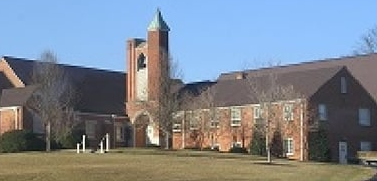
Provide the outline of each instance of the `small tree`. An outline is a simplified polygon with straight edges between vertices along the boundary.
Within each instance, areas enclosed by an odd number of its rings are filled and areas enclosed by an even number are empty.
[[[70,106],[73,98],[73,92],[68,79],[63,70],[58,64],[58,60],[55,54],[50,51],[46,51],[41,54],[40,61],[34,64],[32,79],[33,84],[37,85],[37,88],[28,102],[28,107],[41,121],[44,125],[45,130],[46,152],[50,151],[51,147],[51,140],[52,136],[58,138],[70,131],[73,123],[71,121],[73,111]]]
[[[265,136],[265,148],[267,155],[267,160],[270,164],[271,160],[271,154],[272,152],[271,148],[274,141],[274,136],[270,134],[281,134],[281,127],[285,118],[283,118],[282,113],[283,111],[279,108],[279,104],[284,103],[284,101],[288,101],[300,98],[299,94],[295,92],[293,86],[289,85],[280,85],[278,81],[278,77],[274,72],[270,72],[263,75],[250,77],[247,79],[249,83],[249,89],[251,98],[259,105],[260,113],[260,118],[258,122],[254,124],[253,129]]]
[[[260,129],[257,129],[253,128],[252,135],[253,133],[250,145],[250,153],[254,155],[260,155],[265,156],[266,154],[266,149],[265,142],[266,144],[264,133],[261,132]]]
[[[309,135],[309,141],[308,139],[309,145],[309,158],[310,160],[321,161],[328,161],[331,159],[330,150],[328,146],[328,139],[326,130],[321,126],[318,129],[318,130],[310,132]]]

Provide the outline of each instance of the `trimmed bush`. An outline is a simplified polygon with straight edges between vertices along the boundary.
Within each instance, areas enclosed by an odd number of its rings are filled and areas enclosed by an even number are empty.
[[[247,149],[242,147],[232,147],[229,151],[229,153],[248,153]]]
[[[315,132],[310,132],[309,135],[309,159],[315,161],[326,162],[331,160],[331,156],[330,151],[328,144],[328,142],[327,133],[325,129],[321,128],[319,128],[319,130]]]
[[[0,152],[12,153],[16,152],[27,151],[37,151],[44,150],[44,148],[45,144],[43,140],[38,137],[37,135],[29,131],[23,130],[13,130],[3,134],[0,139]]]
[[[250,143],[250,153],[253,155],[258,155],[265,156],[266,154],[266,143],[264,135],[259,131],[255,129],[254,128],[252,139]]]
[[[57,148],[76,148],[77,143],[80,143],[82,140],[82,135],[85,134],[85,131],[81,130],[77,130],[73,129],[71,133],[65,135],[56,143],[59,147]]]

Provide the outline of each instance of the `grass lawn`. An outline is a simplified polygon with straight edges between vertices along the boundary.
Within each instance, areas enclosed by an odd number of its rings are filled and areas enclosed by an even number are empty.
[[[212,180],[242,180],[305,181],[359,181],[366,180],[374,175],[375,170],[367,167],[351,165],[343,165],[316,163],[307,162],[303,163],[293,161],[277,160],[272,165],[264,164],[260,157],[255,157],[248,155],[240,155],[211,153],[190,151],[167,151],[145,150],[137,150],[129,149],[118,153],[98,154],[77,154],[73,152],[32,153],[0,154],[0,180],[18,180],[16,181],[36,180],[40,181],[49,180],[57,181],[62,180],[98,181],[119,180],[158,180],[162,181],[169,180],[211,181]]]

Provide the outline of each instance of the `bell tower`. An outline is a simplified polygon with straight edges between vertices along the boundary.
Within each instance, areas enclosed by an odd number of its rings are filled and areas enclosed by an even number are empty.
[[[148,27],[147,40],[139,39],[132,39],[127,41],[127,82],[127,102],[134,101],[158,101],[159,87],[161,84],[161,77],[167,74],[168,68],[169,46],[169,33],[170,29],[164,20],[159,9],[158,8],[156,13]]]
[[[150,100],[157,101],[159,96],[159,88],[161,84],[161,78],[167,75],[167,70],[169,54],[168,45],[168,38],[170,29],[164,20],[159,9],[158,9],[152,21],[148,27],[148,36],[147,40],[148,44],[148,48],[147,49],[149,57],[148,71],[148,83],[149,87],[148,96]]]
[[[134,146],[142,146],[148,144],[148,140],[152,144],[159,144],[159,138],[158,131],[152,131],[156,135],[149,135],[145,132],[151,132],[151,130],[145,131],[147,127],[152,130],[153,116],[148,112],[147,108],[158,106],[161,83],[162,78],[168,75],[169,49],[169,33],[170,29],[164,20],[159,9],[158,8],[155,14],[147,29],[147,39],[131,39],[127,41],[127,73],[126,86],[127,90],[126,95],[126,111],[133,124],[136,125],[142,122],[141,129],[137,130],[144,130],[139,134],[135,129],[134,140]],[[138,121],[142,116],[144,121]]]

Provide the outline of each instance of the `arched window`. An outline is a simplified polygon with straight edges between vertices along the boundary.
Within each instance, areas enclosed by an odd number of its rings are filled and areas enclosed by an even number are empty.
[[[138,56],[137,63],[137,70],[140,71],[138,70],[142,69],[146,68],[146,58],[144,54],[142,53]]]

